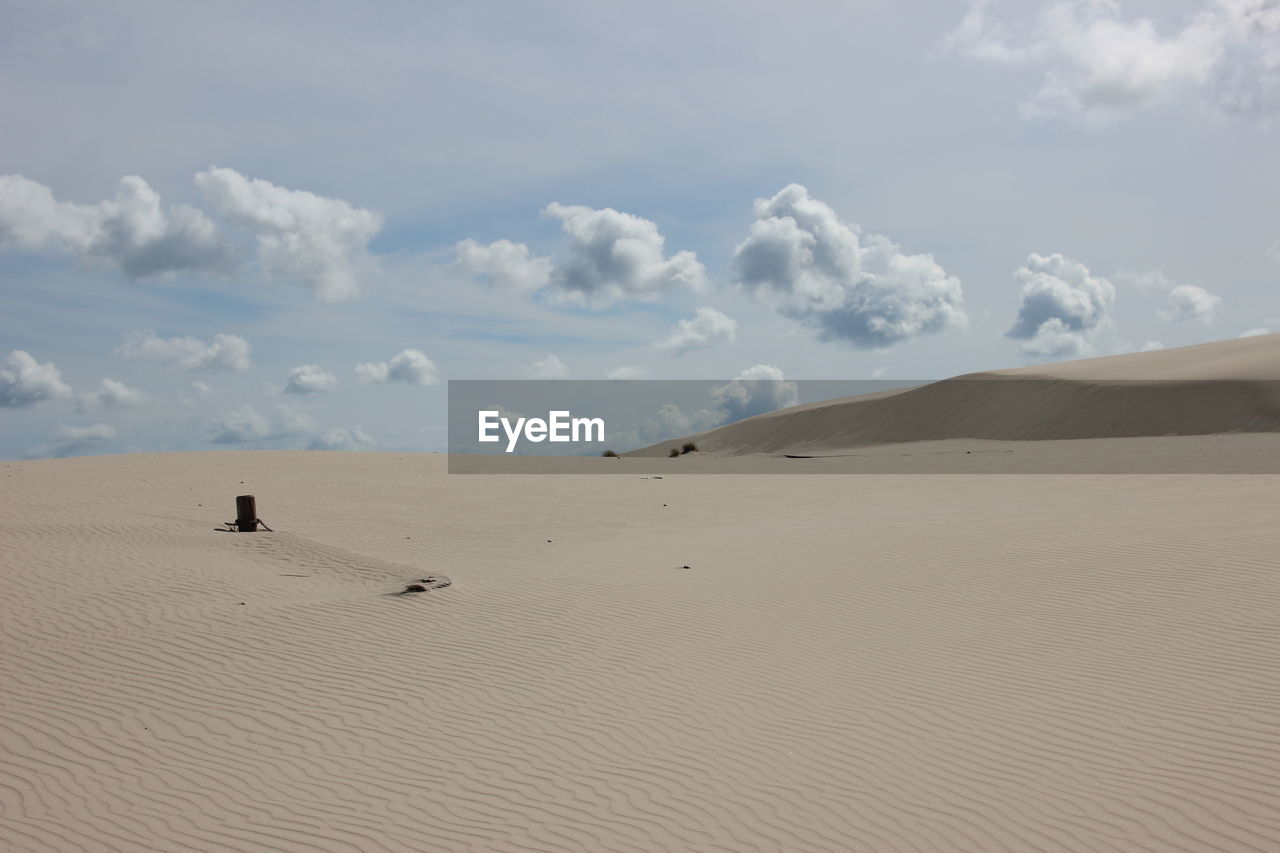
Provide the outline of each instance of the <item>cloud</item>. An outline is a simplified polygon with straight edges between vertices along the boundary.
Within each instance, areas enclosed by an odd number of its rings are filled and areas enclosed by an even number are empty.
[[[55,429],[52,442],[42,444],[32,448],[25,454],[28,458],[51,457],[63,457],[83,454],[87,450],[99,447],[104,443],[116,438],[116,431],[109,425],[101,423],[86,427],[75,427],[60,425]]]
[[[1146,341],[1139,351],[1144,352],[1157,351],[1165,349],[1165,347],[1163,343],[1159,341]]]
[[[1167,321],[1191,322],[1196,321],[1212,323],[1216,311],[1222,302],[1222,298],[1194,285],[1179,285],[1172,288],[1168,297],[1168,309],[1159,311],[1159,316]]]
[[[655,443],[684,435],[701,432],[745,418],[799,404],[798,388],[795,382],[787,381],[779,368],[761,364],[742,371],[736,379],[708,389],[708,404],[688,414],[674,403],[664,404],[652,415],[642,421],[636,430],[622,433],[615,438],[621,446],[632,447]]]
[[[335,376],[317,365],[306,364],[296,367],[290,370],[283,393],[287,394],[304,395],[328,391],[336,385],[338,380]]]
[[[560,221],[563,230],[570,238],[569,246],[556,259],[552,275],[557,299],[603,306],[624,299],[651,301],[675,285],[701,291],[707,284],[706,270],[691,251],[681,251],[669,258],[664,257],[665,241],[654,222],[609,208],[601,209],[553,203],[544,208],[543,215]]]
[[[607,373],[607,378],[613,380],[629,380],[644,379],[649,375],[648,370],[640,366],[620,366],[615,368]]]
[[[1183,91],[1196,91],[1226,112],[1255,114],[1274,110],[1280,100],[1280,4],[1273,0],[1213,0],[1171,32],[1163,34],[1149,18],[1126,19],[1117,0],[1061,0],[1043,5],[1033,27],[1014,37],[1005,25],[988,17],[989,0],[974,0],[958,27],[944,41],[944,47],[966,57],[1004,65],[1035,64],[1046,67],[1041,89],[1021,104],[1023,115],[1029,119],[1076,113],[1096,120],[1121,115],[1170,99]]]
[[[708,285],[706,270],[692,251],[681,251],[670,257],[665,256],[665,239],[654,222],[609,208],[600,209],[552,203],[543,208],[543,217],[558,220],[569,241],[553,258],[534,256],[527,245],[501,239],[486,246],[468,238],[455,245],[455,268],[499,286],[525,292],[543,291],[551,301],[601,308],[623,300],[653,301],[675,286],[700,291]]]
[[[206,437],[214,444],[295,446],[318,450],[354,450],[375,448],[379,443],[360,427],[338,427],[324,430],[311,415],[294,405],[282,404],[277,406],[268,414],[263,414],[249,404],[211,417],[206,424]]]
[[[533,292],[547,286],[551,281],[552,263],[548,258],[532,257],[527,245],[502,239],[485,246],[468,238],[456,244],[456,268],[468,274],[486,279],[494,285],[522,292]]]
[[[85,411],[126,408],[139,405],[147,401],[149,397],[145,392],[132,388],[121,382],[108,378],[104,378],[98,390],[80,394],[77,405],[80,410]]]
[[[531,379],[564,379],[569,377],[569,368],[555,354],[548,354],[546,358],[535,362],[526,370]]]
[[[1105,278],[1092,275],[1086,266],[1057,254],[1046,256],[1031,254],[1025,266],[1014,272],[1014,277],[1022,282],[1020,307],[1017,319],[1005,335],[1021,342],[1023,351],[1032,356],[1069,357],[1091,352],[1094,333],[1109,324],[1109,314],[1115,298],[1114,286]]]
[[[733,341],[736,335],[737,322],[719,311],[709,307],[701,307],[696,310],[694,318],[680,320],[668,336],[653,345],[659,349],[672,350],[679,354],[695,349],[709,347],[721,342]]]
[[[268,418],[248,404],[209,418],[206,431],[207,438],[215,444],[244,444],[284,438],[305,437],[319,433],[319,425],[310,415],[292,406],[286,405],[276,406]]]
[[[195,381],[191,383],[189,392],[180,391],[178,395],[178,403],[187,408],[200,408],[211,400],[216,394],[220,393],[222,389],[215,388],[207,383],[200,381]]]
[[[224,240],[213,223],[200,210],[183,204],[162,208],[159,194],[139,176],[127,176],[120,179],[115,198],[90,205],[56,201],[50,188],[19,174],[0,175],[0,249],[53,250],[73,255],[83,263],[117,268],[134,279],[180,272],[225,273],[235,270],[237,263],[230,245]]]
[[[251,406],[246,405],[236,409],[213,417],[209,422],[207,432],[209,440],[215,443],[243,443],[268,438],[273,433],[270,421]]]
[[[1012,63],[1026,60],[1036,52],[1031,45],[1013,45],[1006,28],[1001,22],[989,19],[986,12],[992,0],[972,0],[960,24],[943,39],[942,46],[945,51],[952,51],[970,58],[999,63]]]
[[[115,354],[128,358],[138,358],[155,360],[191,371],[218,371],[225,370],[241,372],[249,370],[251,366],[251,347],[248,341],[236,335],[228,334],[216,334],[210,343],[191,337],[160,338],[152,331],[128,333],[124,344],[115,350]]]
[[[62,381],[61,373],[53,362],[41,364],[25,350],[14,350],[8,355],[0,368],[0,407],[15,408],[29,406],[45,400],[70,396],[71,388]]]
[[[712,410],[718,415],[717,423],[728,423],[779,409],[799,405],[798,388],[794,382],[785,380],[782,370],[773,366],[760,364],[745,370],[733,382],[711,389]]]
[[[343,200],[324,197],[305,191],[287,189],[261,179],[250,179],[232,169],[212,167],[195,175],[195,182],[217,216],[248,231],[257,238],[259,263],[265,273],[299,279],[320,301],[339,302],[359,294],[358,275],[371,261],[367,253],[368,243],[382,227],[382,216],[374,211],[355,207]]]
[[[700,409],[692,414],[687,414],[674,404],[668,403],[659,407],[657,411],[642,422],[634,433],[625,433],[616,437],[626,446],[651,444],[694,433],[706,431],[721,423],[717,414],[706,408]]]
[[[830,206],[810,197],[805,187],[791,183],[770,199],[756,199],[754,220],[748,238],[736,247],[732,264],[735,283],[780,313],[815,329],[822,340],[841,340],[860,348],[883,348],[922,335],[967,325],[961,285],[928,255],[906,255],[888,237],[861,234],[857,227],[840,221]]]
[[[423,353],[415,349],[406,349],[387,362],[367,363],[358,364],[355,369],[358,379],[362,383],[385,383],[398,382],[418,386],[430,386],[438,383],[439,379],[436,367]]]
[[[328,430],[314,437],[309,444],[309,449],[316,450],[365,450],[375,448],[378,443],[373,437],[358,427],[348,428],[340,427]]]
[[[1165,322],[1195,322],[1212,323],[1223,298],[1194,285],[1178,285],[1165,276],[1162,271],[1154,270],[1140,273],[1128,272],[1118,273],[1113,277],[1127,285],[1132,285],[1144,294],[1165,294],[1167,306],[1156,309],[1157,316]]]
[[[1239,338],[1243,338],[1271,334],[1269,328],[1265,327],[1257,327],[1245,331],[1236,336]]]

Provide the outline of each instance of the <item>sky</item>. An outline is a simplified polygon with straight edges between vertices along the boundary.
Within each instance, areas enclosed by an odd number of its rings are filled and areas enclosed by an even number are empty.
[[[989,369],[1182,345],[1280,330],[1280,0],[1155,0],[768,2],[215,3],[0,1],[0,458],[240,448],[444,450],[448,379],[643,378],[932,379]]]

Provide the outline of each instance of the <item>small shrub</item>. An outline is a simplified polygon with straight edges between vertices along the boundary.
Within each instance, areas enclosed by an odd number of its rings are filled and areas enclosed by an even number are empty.
[[[611,449],[609,450],[605,450],[602,454],[603,457],[613,458],[617,458],[619,455]]]
[[[681,449],[681,453],[686,454],[693,452],[697,452],[698,448],[695,443],[691,442],[686,442]]]
[[[678,457],[680,454],[680,450],[674,447],[670,449],[668,456],[672,458]]]

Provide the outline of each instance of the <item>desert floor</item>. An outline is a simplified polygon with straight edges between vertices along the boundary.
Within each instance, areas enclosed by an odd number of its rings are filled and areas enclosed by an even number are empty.
[[[776,460],[583,460],[586,466],[613,465],[614,476],[447,475],[445,456],[300,452],[205,452],[0,463],[0,846],[15,850],[509,850],[1278,850],[1280,833],[1280,478],[1268,475],[874,474],[835,476],[696,472],[692,465],[731,471],[780,465]],[[274,533],[215,532],[247,492]],[[395,592],[425,576],[449,576],[452,586],[402,597]],[[1152,458],[1177,458],[1202,439],[1173,439]]]

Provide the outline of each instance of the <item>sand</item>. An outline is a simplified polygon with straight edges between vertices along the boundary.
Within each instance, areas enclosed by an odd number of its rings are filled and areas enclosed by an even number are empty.
[[[626,455],[660,457],[689,440],[704,452],[731,455],[795,453],[816,454],[882,444],[963,439],[1021,442],[1254,433],[1280,434],[1280,333],[1168,350],[969,374],[913,388],[827,401],[773,412],[702,433],[654,445]]]
[[[1268,475],[947,473],[806,476],[811,469],[945,455],[948,443],[880,447],[860,461],[696,454],[678,459],[581,460],[582,476],[448,475],[443,455],[295,452],[161,454],[0,463],[0,848],[37,851],[171,850],[1274,850],[1280,848],[1280,478]],[[1142,441],[1155,468],[1194,453],[1274,453],[1274,434],[1021,442],[1019,454],[960,454],[971,467],[1056,455],[1053,468],[1125,456]],[[242,493],[253,493],[272,533],[216,533]],[[450,587],[397,596],[414,579],[446,575]]]

